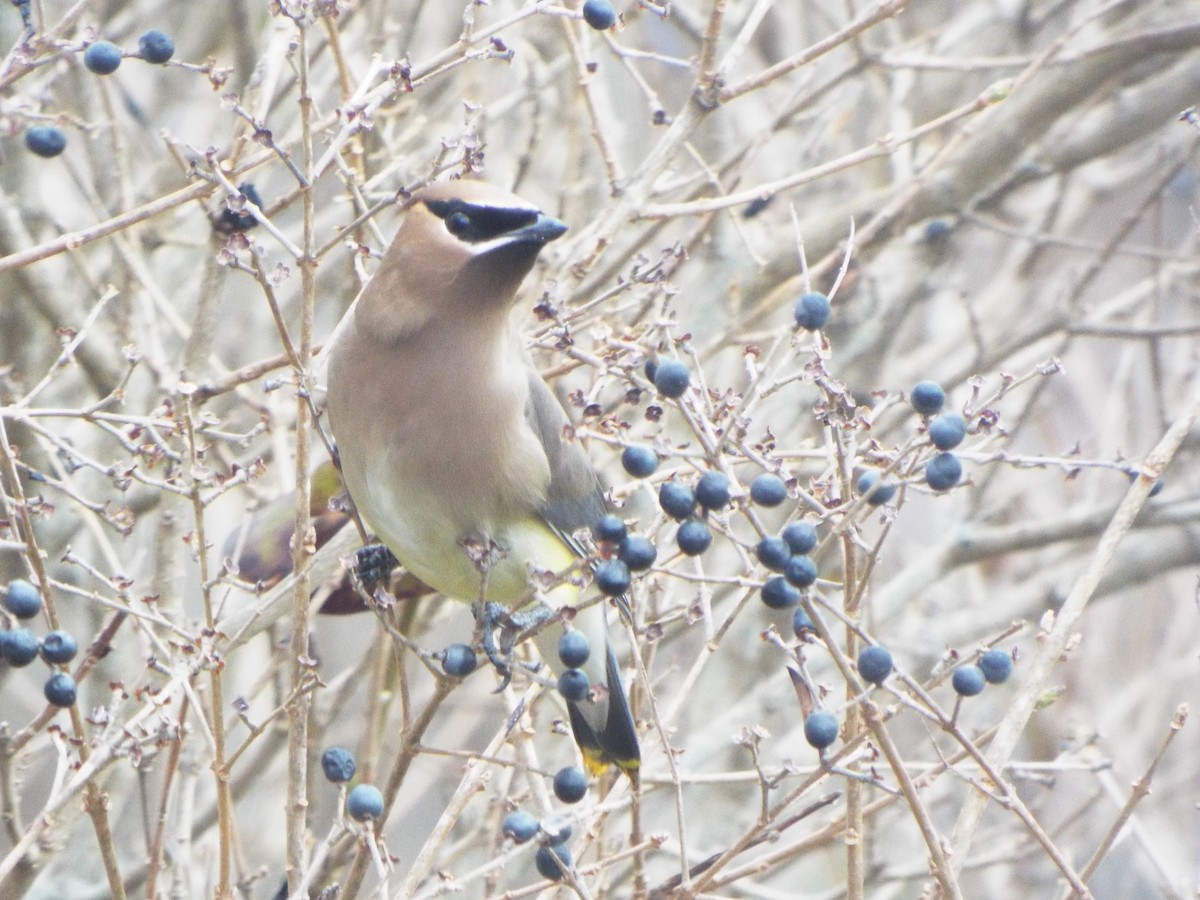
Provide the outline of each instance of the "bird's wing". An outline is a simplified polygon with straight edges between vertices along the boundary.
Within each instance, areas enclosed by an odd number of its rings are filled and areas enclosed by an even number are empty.
[[[561,539],[582,556],[583,551],[574,535],[580,529],[593,527],[607,511],[602,489],[595,471],[580,445],[564,438],[563,430],[569,423],[561,404],[538,374],[530,368],[529,375],[529,393],[525,412],[527,421],[539,439],[546,454],[551,476],[542,513],[543,518]]]
[[[533,368],[529,369],[529,395],[525,411],[527,421],[542,444],[552,474],[541,514],[551,530],[577,553],[584,556],[585,551],[573,534],[581,529],[594,526],[608,509],[596,472],[579,444],[565,439],[563,430],[569,423],[563,407]],[[568,703],[572,729],[589,771],[595,774],[614,764],[635,780],[641,762],[637,732],[607,628],[603,604],[585,609],[574,625],[588,635],[595,649],[584,668],[593,683],[602,682],[608,686],[607,695],[586,704]],[[539,636],[539,651],[547,661],[553,660],[557,639],[544,630]],[[617,598],[617,606],[627,621],[633,622],[626,598]]]

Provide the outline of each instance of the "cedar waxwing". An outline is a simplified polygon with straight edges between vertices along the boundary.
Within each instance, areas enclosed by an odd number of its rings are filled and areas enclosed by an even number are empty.
[[[544,245],[565,233],[566,226],[510,193],[479,182],[457,181],[434,185],[417,194],[379,268],[339,326],[328,350],[327,408],[347,489],[361,517],[410,573],[451,598],[474,603],[483,599],[511,608],[529,589],[529,565],[556,572],[568,569],[582,554],[573,533],[596,524],[607,509],[597,476],[579,445],[564,438],[567,416],[525,352],[511,315],[517,290]],[[592,652],[583,668],[591,686],[590,698],[569,705],[572,728],[589,770],[596,774],[612,762],[634,778],[641,760],[638,739],[608,634],[603,602],[580,611],[572,625],[588,637]],[[560,669],[556,648],[561,629],[546,626],[536,636],[545,663]],[[555,608],[579,602],[579,589],[568,583],[553,589],[546,600]],[[491,549],[481,564],[480,547]]]
[[[240,580],[270,588],[293,570],[291,540],[294,527],[295,495],[288,494],[276,498],[261,509],[228,537],[224,546],[224,554],[235,561]],[[344,489],[336,466],[327,460],[312,473],[310,485],[310,510],[317,549],[321,546],[349,520],[346,513],[330,509],[330,500]],[[363,611],[367,608],[346,577],[342,579],[323,604],[320,611],[325,614],[343,614]]]

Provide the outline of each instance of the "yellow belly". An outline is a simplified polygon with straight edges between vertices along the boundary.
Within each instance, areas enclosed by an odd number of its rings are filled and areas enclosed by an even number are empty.
[[[486,571],[486,599],[511,606],[527,594],[530,586],[529,567],[555,572],[567,570],[578,558],[541,519],[526,517],[512,522],[485,526],[494,546],[489,558],[480,564],[472,557],[478,550],[467,545],[455,523],[439,516],[404,516],[377,509],[362,511],[367,522],[407,570],[430,586],[452,598],[468,602],[479,600]]]

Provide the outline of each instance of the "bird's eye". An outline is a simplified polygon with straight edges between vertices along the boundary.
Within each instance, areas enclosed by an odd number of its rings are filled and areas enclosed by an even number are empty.
[[[539,214],[536,210],[520,207],[514,208],[495,205],[469,203],[461,199],[439,200],[425,200],[425,206],[431,214],[443,221],[448,232],[462,242],[475,244],[489,241],[519,232],[537,223]]]
[[[456,236],[461,237],[467,233],[471,228],[471,220],[468,215],[462,212],[456,212],[446,217],[445,222],[446,226],[450,233]]]

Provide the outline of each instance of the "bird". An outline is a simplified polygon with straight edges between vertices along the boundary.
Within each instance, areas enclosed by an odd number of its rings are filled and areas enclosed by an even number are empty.
[[[326,409],[348,495],[364,523],[411,574],[449,598],[472,603],[478,614],[496,605],[516,613],[530,595],[530,567],[562,573],[587,555],[576,534],[598,522],[608,509],[600,481],[582,446],[567,437],[569,417],[528,356],[513,316],[518,289],[545,245],[563,236],[568,227],[521,198],[485,182],[461,179],[432,184],[414,193],[398,231],[371,278],[330,337],[326,370]],[[580,607],[570,626],[586,636],[592,650],[583,666],[591,689],[584,700],[568,702],[570,723],[588,771],[595,776],[613,765],[635,780],[641,757],[637,732],[608,631],[604,602]],[[559,627],[543,627],[534,637],[545,664],[556,669]],[[580,604],[581,590],[568,580],[546,593],[549,608]]]
[[[293,553],[291,545],[295,520],[295,497],[294,493],[278,496],[244,521],[228,535],[223,548],[225,556],[232,561],[238,577],[262,590],[272,587],[292,571]],[[342,491],[340,475],[332,462],[326,459],[310,475],[310,512],[316,548],[320,547],[347,522],[347,514],[330,508],[330,500]],[[322,613],[341,614],[366,610],[365,606],[346,578],[342,578],[322,605]]]

